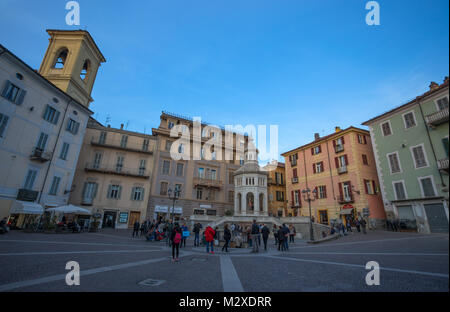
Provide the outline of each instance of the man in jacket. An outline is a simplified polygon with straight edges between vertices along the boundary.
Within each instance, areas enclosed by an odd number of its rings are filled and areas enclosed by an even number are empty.
[[[194,226],[193,230],[194,234],[194,246],[199,246],[200,244],[199,238],[200,228],[200,224],[198,223],[197,222]]]
[[[205,230],[205,231],[206,249],[207,253],[215,254],[214,253],[214,239],[215,233],[214,229],[210,226],[207,226]],[[211,253],[210,250],[210,246],[211,248]]]
[[[255,253],[259,252],[259,246],[258,241],[260,234],[260,229],[257,223],[256,224],[256,220],[253,220],[253,223],[251,229],[251,237],[253,244],[253,248],[252,252]]]
[[[262,231],[262,235],[264,246],[264,250],[267,251],[267,243],[270,232],[269,228],[264,224],[263,223]]]
[[[133,232],[132,236],[134,239],[135,235],[137,238],[139,235],[140,224],[138,220],[136,220],[133,227]]]
[[[285,250],[288,251],[289,249],[288,241],[290,232],[289,228],[285,225],[287,224],[283,224],[283,229],[284,239],[283,241]]]

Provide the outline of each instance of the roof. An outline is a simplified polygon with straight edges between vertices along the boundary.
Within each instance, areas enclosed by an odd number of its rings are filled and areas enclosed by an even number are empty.
[[[347,128],[320,138],[320,139],[311,142],[281,154],[282,156],[286,156],[290,153],[295,151],[299,151],[316,145],[325,141],[327,141],[335,137],[337,137],[341,136],[346,133],[353,131],[356,131],[363,132],[370,135],[370,132],[367,130],[359,128],[352,126],[351,126]]]
[[[394,108],[388,111],[369,120],[362,123],[362,125],[366,125],[367,126],[376,121],[386,116],[394,113],[414,104],[417,104],[417,102],[442,90],[449,86],[449,81],[447,76],[446,78],[442,84],[418,96],[414,99],[404,104]]]
[[[91,116],[94,112],[90,110],[90,109],[79,102],[67,93],[58,87],[48,80],[43,76],[36,70],[32,68],[22,60],[9,50],[7,48],[0,44],[0,56],[5,53],[9,54],[11,56],[19,62],[40,79],[56,90],[60,93],[64,94],[64,96],[68,97],[71,101],[77,104],[81,108],[85,110],[91,114]]]

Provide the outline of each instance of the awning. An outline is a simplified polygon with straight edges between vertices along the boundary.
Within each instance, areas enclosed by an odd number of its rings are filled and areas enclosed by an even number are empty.
[[[343,209],[340,211],[340,215],[347,215],[351,214],[353,209]]]
[[[54,208],[47,209],[46,211],[51,212],[63,213],[67,214],[86,215],[92,215],[91,211],[88,210],[83,208],[72,205],[64,205],[66,206],[62,206]]]
[[[10,212],[10,214],[32,214],[39,215],[43,214],[44,210],[44,208],[39,204],[32,202],[30,202],[20,201],[17,200],[13,202]]]

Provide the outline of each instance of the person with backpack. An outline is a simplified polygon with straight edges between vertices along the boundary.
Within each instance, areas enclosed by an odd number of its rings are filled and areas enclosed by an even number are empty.
[[[264,246],[264,250],[267,251],[267,243],[270,232],[269,228],[264,224],[263,223],[262,231],[261,229],[262,235]]]
[[[229,252],[228,250],[229,242],[231,238],[231,232],[228,227],[228,224],[225,224],[224,228],[224,232],[223,237],[225,241],[225,243],[223,247],[222,248],[222,253],[225,249],[225,252]]]
[[[206,249],[207,253],[215,254],[214,253],[214,239],[215,233],[214,229],[210,226],[207,226],[204,232],[206,245]],[[210,250],[211,248],[211,252]]]
[[[181,249],[184,245],[184,249],[186,246],[186,242],[188,235],[187,236],[188,232],[188,228],[186,224],[185,222],[181,228],[182,232],[182,238],[180,246]]]
[[[182,231],[178,223],[175,223],[175,225],[172,230],[170,237],[171,244],[172,248],[172,262],[179,261],[179,249],[182,237]]]

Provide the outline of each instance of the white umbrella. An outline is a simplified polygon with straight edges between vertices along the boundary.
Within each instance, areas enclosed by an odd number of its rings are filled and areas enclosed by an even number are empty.
[[[54,208],[47,209],[46,211],[52,212],[56,212],[68,214],[87,215],[92,215],[91,211],[90,211],[86,209],[69,204],[70,205],[66,205]]]

